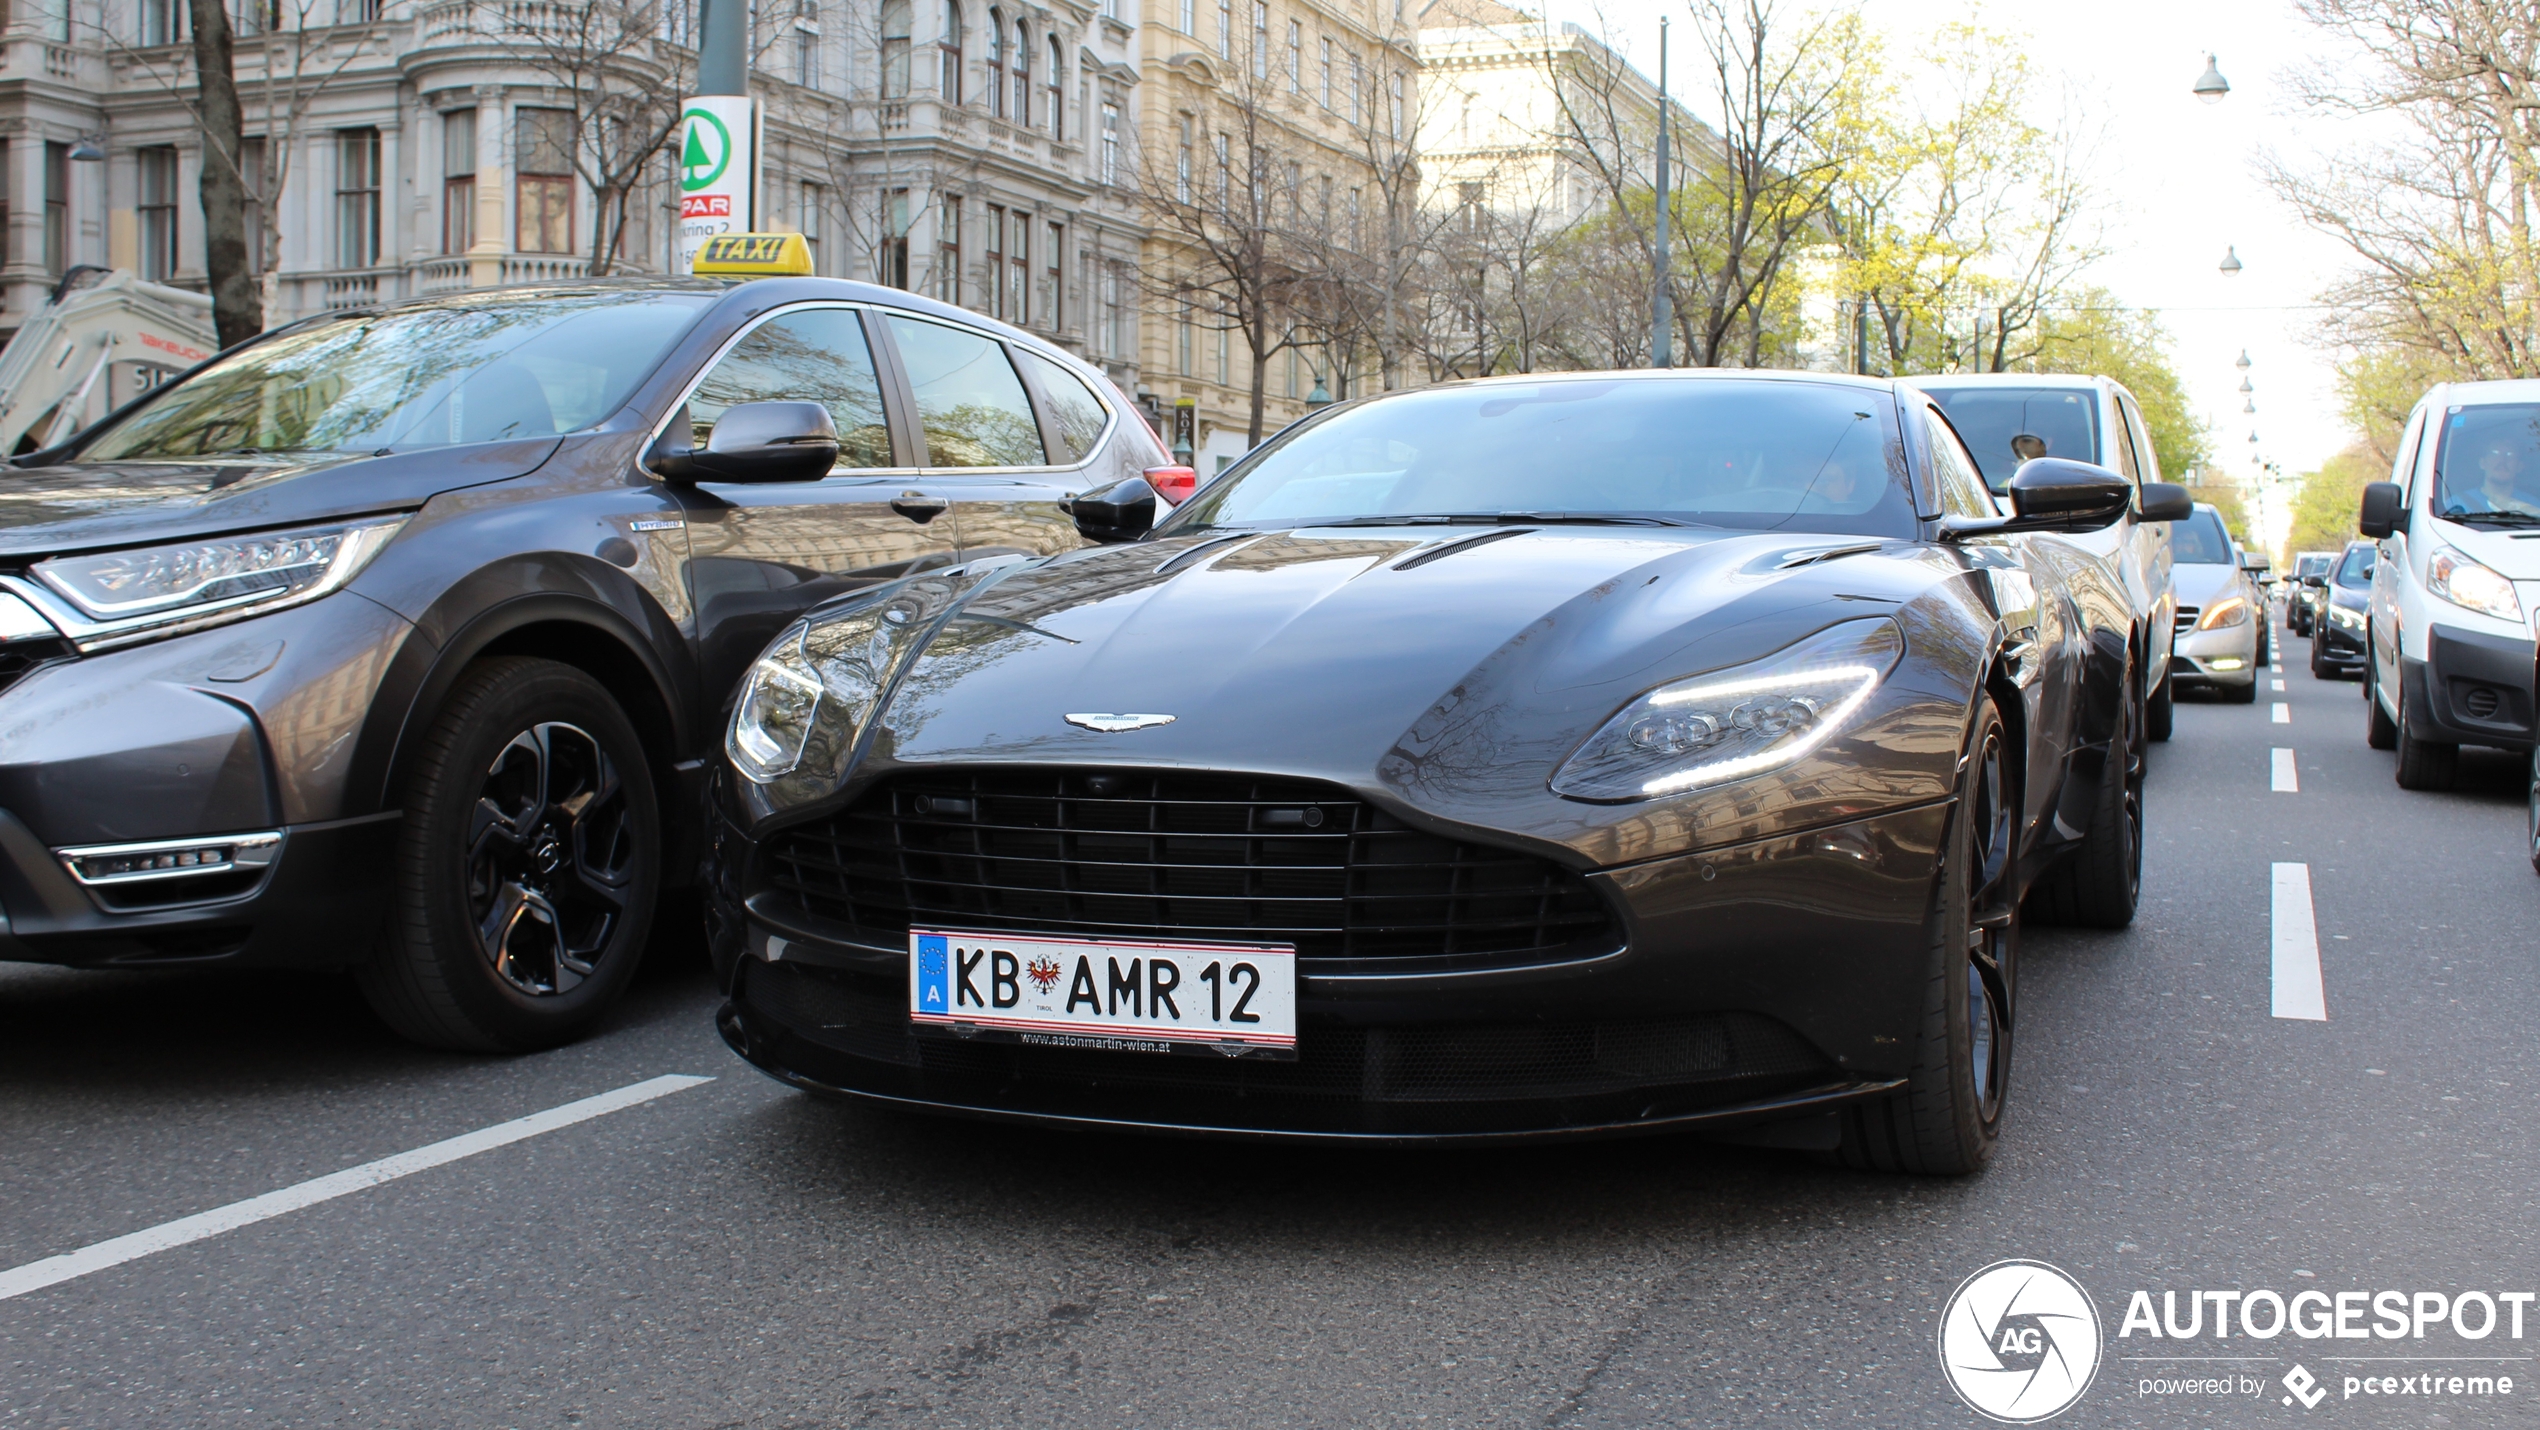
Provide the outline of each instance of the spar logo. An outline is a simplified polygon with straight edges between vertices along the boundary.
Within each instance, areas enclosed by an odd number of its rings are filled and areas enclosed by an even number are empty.
[[[699,107],[686,110],[687,130],[681,154],[681,183],[683,191],[692,193],[715,184],[723,175],[730,162],[732,147],[731,134],[721,119],[706,109]]]
[[[1953,1389],[1968,1406],[1988,1418],[2017,1425],[2053,1418],[2076,1403],[2088,1389],[2101,1360],[2101,1328],[2094,1304],[2079,1283],[2055,1266],[2031,1260],[2005,1260],[1983,1268],[1960,1285],[1944,1307],[1938,1338],[1941,1366]]]

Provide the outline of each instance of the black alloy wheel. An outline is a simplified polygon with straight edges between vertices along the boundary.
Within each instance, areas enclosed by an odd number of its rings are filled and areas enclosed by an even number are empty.
[[[1980,1170],[1995,1152],[2007,1098],[2017,989],[2017,910],[2013,851],[2018,798],[2012,753],[1995,707],[1987,697],[1981,701],[1939,870],[1930,978],[1926,983],[1914,1056],[1905,1088],[1879,1100],[1848,1105],[1838,1117],[1841,1140],[1831,1159],[1860,1169],[1960,1176]]]
[[[2140,897],[2143,838],[2142,814],[2147,745],[2135,672],[2130,663],[2124,677],[2116,727],[2102,763],[2099,797],[2083,839],[2030,890],[2025,907],[2030,920],[2049,924],[2119,929],[2131,925]]]
[[[644,747],[624,712],[591,676],[558,662],[505,656],[472,666],[451,694],[414,759],[407,784],[393,907],[383,946],[357,976],[375,1011],[398,1032],[421,1043],[463,1050],[522,1051],[557,1045],[581,1034],[622,992],[644,947],[660,885],[660,815]]]
[[[2397,725],[2383,709],[2378,696],[2377,650],[2369,626],[2365,634],[2365,662],[2362,693],[2367,713],[2366,739],[2369,747],[2376,750],[2390,750],[2396,746],[2398,734]]]

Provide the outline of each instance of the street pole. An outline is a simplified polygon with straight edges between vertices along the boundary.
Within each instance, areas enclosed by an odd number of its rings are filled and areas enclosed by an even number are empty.
[[[755,226],[757,123],[752,100],[748,96],[749,0],[699,0],[697,92],[684,103],[677,153],[681,198],[677,272],[691,272],[698,248],[717,234],[751,231]]]
[[[1667,54],[1668,20],[1662,16],[1658,68],[1659,108],[1656,147],[1655,293],[1653,305],[1652,367],[1672,367],[1671,343],[1669,213],[1669,123],[1667,89]]]

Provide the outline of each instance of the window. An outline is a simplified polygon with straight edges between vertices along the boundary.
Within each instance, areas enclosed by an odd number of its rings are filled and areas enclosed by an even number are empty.
[[[1018,20],[1015,31],[1013,66],[1013,99],[1012,116],[1016,125],[1030,127],[1032,44],[1027,26]]]
[[[238,35],[257,35],[267,33],[278,28],[278,0],[230,0],[233,31]]]
[[[938,243],[936,262],[936,296],[946,303],[959,305],[961,301],[961,279],[963,200],[958,196],[944,195],[939,198],[937,225]]]
[[[1038,466],[1047,463],[1038,423],[1024,389],[1000,345],[982,335],[923,320],[894,315],[889,320],[918,408],[927,446],[927,465],[946,467]]]
[[[1061,266],[1065,239],[1065,227],[1058,223],[1049,223],[1046,228],[1044,250],[1044,286],[1039,305],[1042,316],[1042,325],[1053,332],[1063,330],[1064,284]]]
[[[524,107],[515,111],[517,250],[526,253],[568,253],[574,251],[573,114],[568,110]]]
[[[813,273],[817,275],[827,272],[823,259],[823,241],[825,233],[826,195],[822,185],[804,181],[799,189],[798,224],[808,249]],[[905,222],[899,231],[900,259],[903,281],[898,286],[905,288],[907,239]]]
[[[1029,217],[1017,210],[1010,215],[1011,227],[1006,280],[1007,296],[1004,318],[1017,326],[1025,325],[1029,317],[1028,292],[1030,279],[1029,256],[1032,223]]]
[[[1195,0],[1179,0],[1179,28],[1183,33],[1196,38],[1197,34],[1195,14]]]
[[[441,251],[445,254],[463,254],[473,247],[476,237],[477,110],[467,109],[446,113],[442,119],[442,220]]]
[[[1214,157],[1217,182],[1217,201],[1221,207],[1232,207],[1230,142],[1227,133],[1219,132],[1213,136]]]
[[[1116,185],[1118,181],[1119,133],[1120,110],[1116,104],[1107,103],[1102,106],[1102,130],[1101,179],[1105,185]]]
[[[987,83],[990,114],[999,117],[1004,117],[1007,98],[1004,86],[1006,33],[1002,11],[993,8],[988,11],[989,43],[987,63]]]
[[[1406,115],[1406,78],[1397,72],[1390,78],[1388,100],[1388,136],[1395,139],[1403,138]]]
[[[703,448],[720,416],[731,406],[760,401],[818,401],[830,410],[840,441],[839,468],[874,468],[894,465],[879,383],[859,315],[850,309],[820,308],[783,313],[754,329],[720,360],[688,400],[693,445]]]
[[[1175,370],[1181,376],[1193,376],[1195,371],[1194,356],[1194,312],[1190,302],[1186,299],[1180,306],[1177,333],[1177,346]]]
[[[43,196],[44,200],[44,262],[48,273],[58,277],[66,270],[70,243],[69,208],[70,171],[67,145],[48,141],[44,146]]]
[[[1320,39],[1320,104],[1328,111],[1334,107],[1334,42],[1328,36]]]
[[[881,97],[887,100],[904,100],[909,96],[911,76],[910,52],[911,32],[911,0],[884,0],[880,12],[880,73]]]
[[[136,150],[139,198],[137,209],[141,277],[163,283],[173,275],[177,190],[177,150],[171,146],[152,146]]]
[[[137,39],[142,47],[151,47],[176,43],[180,40],[183,11],[181,0],[140,0]]]
[[[1104,404],[1072,371],[1036,353],[1020,350],[1015,355],[1038,387],[1050,412],[1064,450],[1061,460],[1073,462],[1084,459],[1092,453],[1110,416]]]
[[[1234,27],[1234,0],[1218,0],[1218,46],[1221,58],[1231,58]]]
[[[381,187],[380,182],[381,137],[376,128],[337,130],[336,221],[338,242],[337,263],[338,268],[367,268],[380,262]]]
[[[1098,349],[1107,356],[1125,357],[1122,305],[1123,274],[1119,262],[1105,262],[1101,270],[1101,326]]]
[[[1060,36],[1052,35],[1049,39],[1049,63],[1045,101],[1047,123],[1051,138],[1055,141],[1063,141],[1066,137],[1063,113],[1063,68],[1064,44]]]
[[[13,212],[10,197],[14,166],[10,156],[10,146],[0,143],[0,262],[7,262],[14,258],[9,221]]]
[[[1301,23],[1292,19],[1287,26],[1286,64],[1288,89],[1290,93],[1302,93],[1303,49]]]
[[[877,254],[877,281],[884,285],[905,290],[909,285],[909,269],[910,190],[898,187],[882,194],[881,231],[882,235]]]
[[[1944,510],[1953,515],[1988,517],[1996,515],[1994,504],[1982,478],[1978,474],[1947,423],[1932,411],[1926,417],[1932,464],[1939,482]]]
[[[958,0],[945,0],[938,47],[940,64],[939,95],[941,102],[947,105],[959,105],[962,101],[962,73],[965,61],[963,51],[963,27]]]
[[[340,25],[364,24],[375,23],[382,17],[382,0],[337,0],[336,13],[336,23]]]
[[[1221,387],[1231,382],[1231,329],[1221,324],[1215,328],[1215,380]]]
[[[1353,125],[1362,125],[1365,121],[1365,85],[1364,66],[1361,57],[1354,54],[1350,57],[1349,66],[1348,118]]]
[[[1175,198],[1178,203],[1189,204],[1193,200],[1193,188],[1192,121],[1186,117],[1179,122],[1179,143],[1176,161],[1175,184]]]
[[[1362,235],[1361,218],[1361,190],[1355,186],[1348,190],[1344,218],[1344,231],[1345,245],[1353,252],[1361,246]]]
[[[1267,0],[1253,0],[1250,66],[1254,79],[1265,80],[1269,77],[1270,50],[1268,12]]]
[[[801,87],[816,89],[821,85],[820,33],[799,20],[794,33],[794,82]]]
[[[1291,400],[1299,398],[1299,369],[1300,365],[1298,350],[1292,345],[1286,349],[1284,356],[1284,395]]]

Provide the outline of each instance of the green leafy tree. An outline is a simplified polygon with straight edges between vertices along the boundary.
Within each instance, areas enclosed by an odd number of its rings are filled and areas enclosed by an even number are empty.
[[[2294,504],[2292,524],[2287,545],[2288,551],[2336,551],[2359,535],[2357,528],[2362,488],[2370,482],[2387,478],[2390,463],[2367,442],[2360,441],[2330,458],[2319,471],[2305,475]]]
[[[2106,376],[2124,385],[2138,401],[2164,477],[2175,482],[2191,469],[2210,469],[2214,460],[2210,431],[2196,416],[2170,352],[2170,336],[2154,314],[2120,307],[2104,290],[2083,290],[2071,306],[2049,311],[2042,325],[2037,355],[2028,363],[2034,370]]]

